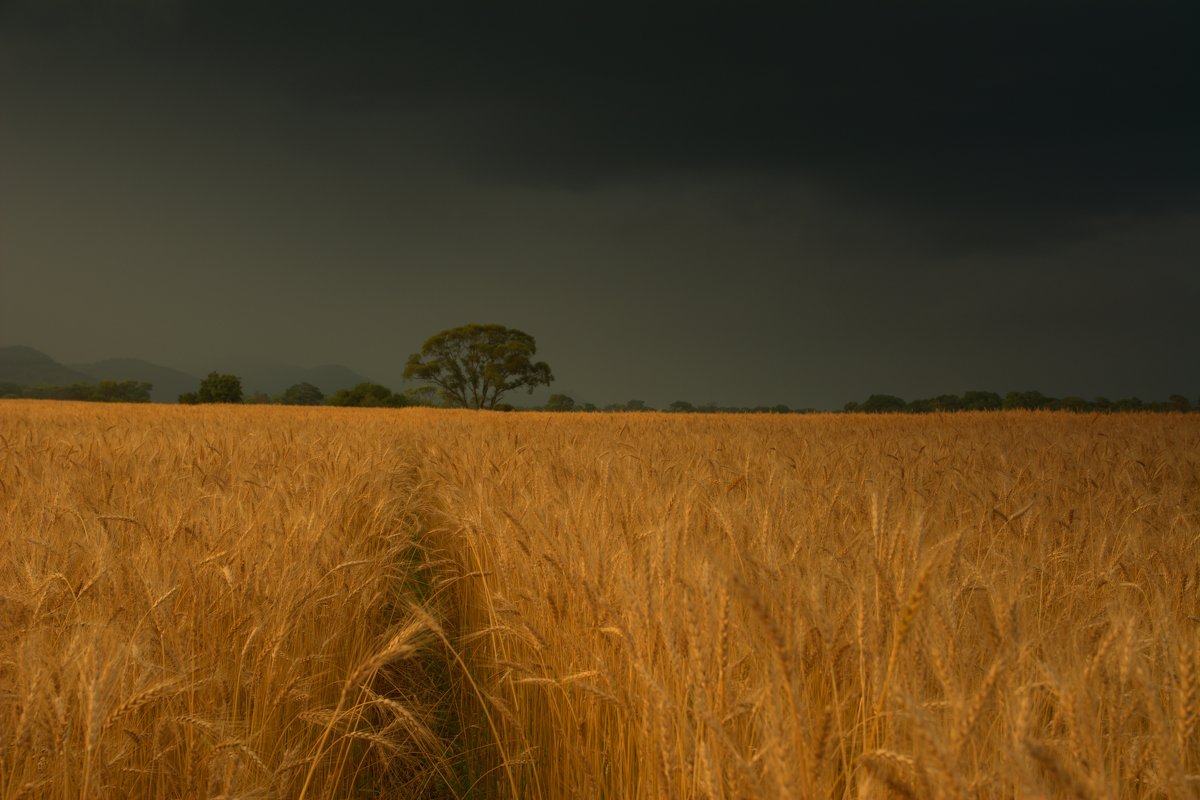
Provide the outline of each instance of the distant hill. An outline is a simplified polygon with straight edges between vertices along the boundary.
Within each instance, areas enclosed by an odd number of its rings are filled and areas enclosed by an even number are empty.
[[[76,383],[92,383],[95,379],[90,375],[63,365],[44,353],[26,346],[0,346],[0,382],[10,382],[26,386],[45,385],[68,385]]]
[[[273,396],[280,394],[294,384],[306,382],[318,387],[326,396],[344,388],[349,388],[371,379],[343,365],[324,365],[313,367],[304,367],[266,362],[235,364],[216,370],[220,372],[235,374],[241,377],[245,393],[263,392]]]
[[[129,380],[152,383],[151,398],[153,402],[176,402],[179,394],[195,391],[201,379],[188,373],[135,358],[114,358],[95,362],[70,364],[70,368],[94,377],[98,380],[124,381]]]
[[[179,395],[197,390],[201,377],[184,371],[135,358],[114,358],[85,363],[62,364],[44,353],[26,346],[0,347],[0,383],[14,383],[26,386],[44,385],[63,386],[78,383],[95,383],[100,380],[149,382],[153,386],[151,396],[154,402],[176,402]],[[262,361],[225,362],[213,361],[212,371],[240,376],[246,394],[261,392],[274,396],[281,394],[292,385],[305,382],[315,385],[327,395],[372,380],[343,365],[334,364],[306,367]]]

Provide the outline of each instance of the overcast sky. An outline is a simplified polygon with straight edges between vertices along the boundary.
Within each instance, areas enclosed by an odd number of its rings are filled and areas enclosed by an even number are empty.
[[[432,332],[469,322],[497,322],[531,332],[558,377],[553,389],[599,404],[630,399],[831,407],[879,391],[911,398],[978,388],[1161,399],[1174,392],[1200,395],[1200,5],[1193,1],[846,0],[739,3],[249,0],[0,0],[0,344],[28,344],[67,362],[129,355],[201,373],[243,358],[349,366],[399,389],[404,359]]]

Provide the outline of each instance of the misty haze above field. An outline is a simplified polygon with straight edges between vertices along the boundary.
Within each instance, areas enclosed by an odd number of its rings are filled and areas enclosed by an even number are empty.
[[[553,389],[590,402],[645,400],[832,407],[875,391],[915,397],[976,388],[1119,397],[1200,393],[1196,353],[1200,348],[1200,68],[1194,46],[1200,7],[1190,2],[949,2],[629,3],[144,0],[0,0],[0,344],[27,342],[68,365],[129,356],[197,375],[253,363],[347,363],[398,389],[405,358],[435,331],[469,322],[497,322],[531,332],[557,377]]]

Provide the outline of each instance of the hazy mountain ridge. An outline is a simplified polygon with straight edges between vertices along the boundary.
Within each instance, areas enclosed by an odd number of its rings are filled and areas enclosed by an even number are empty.
[[[60,363],[49,356],[31,347],[20,345],[0,347],[0,382],[9,382],[26,386],[49,385],[67,385],[95,380],[91,375],[78,371]]]
[[[137,358],[112,358],[83,363],[65,364],[42,352],[27,346],[0,346],[0,381],[29,386],[43,385],[54,386],[96,382],[101,380],[146,382],[152,384],[152,401],[157,402],[175,402],[181,393],[196,391],[202,378],[189,372]],[[228,365],[214,363],[213,371],[238,375],[247,394],[261,392],[274,396],[280,394],[294,383],[309,382],[329,395],[370,379],[341,364],[329,364],[307,367],[269,362],[235,363]]]
[[[180,394],[195,390],[199,383],[199,378],[187,372],[135,358],[112,358],[94,362],[68,364],[69,367],[91,376],[98,380],[126,381],[131,380],[150,383],[152,387],[151,396],[153,402],[175,402]]]

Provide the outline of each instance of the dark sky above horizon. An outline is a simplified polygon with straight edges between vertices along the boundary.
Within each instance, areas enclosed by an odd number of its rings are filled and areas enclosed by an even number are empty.
[[[1200,4],[1182,1],[806,0],[743,3],[169,0],[0,0],[0,344],[29,344],[67,362],[128,355],[202,373],[233,359],[343,364],[397,387],[405,358],[432,332],[468,322],[498,322],[531,332],[558,377],[553,389],[599,404],[630,399],[831,407],[880,391],[912,398],[975,388],[1151,398],[1200,393],[1200,56]]]

